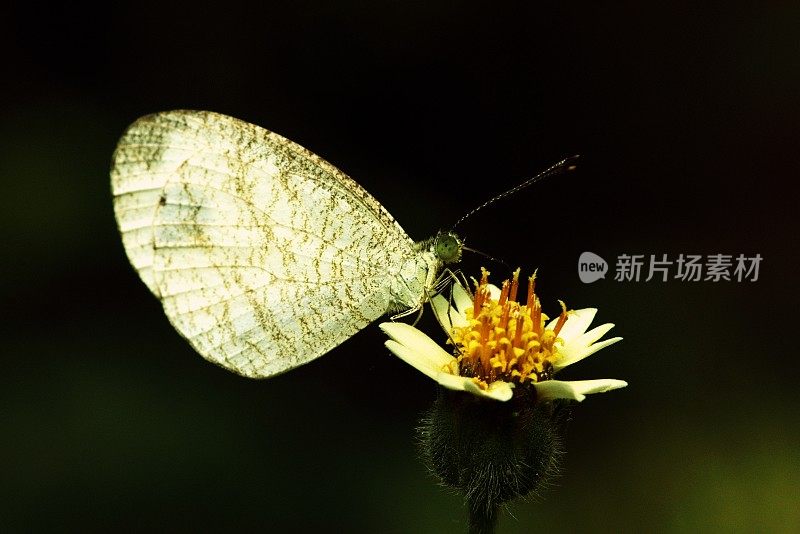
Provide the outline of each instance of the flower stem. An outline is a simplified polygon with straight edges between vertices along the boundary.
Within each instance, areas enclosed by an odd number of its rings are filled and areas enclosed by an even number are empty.
[[[493,534],[498,524],[499,516],[499,505],[493,502],[487,502],[483,500],[476,502],[472,500],[467,500],[468,516],[468,534]]]

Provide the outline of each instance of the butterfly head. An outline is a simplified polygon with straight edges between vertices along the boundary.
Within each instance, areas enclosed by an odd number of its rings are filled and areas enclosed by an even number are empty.
[[[462,253],[463,244],[460,238],[454,232],[439,232],[434,239],[433,250],[437,258],[445,264],[454,263],[460,261]]]

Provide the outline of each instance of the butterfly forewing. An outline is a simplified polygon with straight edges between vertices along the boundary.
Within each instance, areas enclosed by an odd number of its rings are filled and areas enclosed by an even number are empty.
[[[412,240],[374,198],[339,170],[293,142],[257,126],[212,112],[176,111],[146,116],[134,123],[122,137],[115,152],[111,175],[115,212],[128,257],[152,292],[160,299],[171,322],[205,358],[247,377],[266,377],[285,371],[324,354],[391,308],[390,283],[417,253]]]

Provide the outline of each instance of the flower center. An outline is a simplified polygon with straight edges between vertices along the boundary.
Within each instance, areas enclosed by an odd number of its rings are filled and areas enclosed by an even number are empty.
[[[465,310],[469,326],[453,328],[452,339],[457,346],[460,375],[471,376],[485,383],[501,380],[523,384],[526,380],[536,382],[551,379],[553,370],[553,364],[560,356],[558,349],[562,342],[558,335],[569,316],[565,304],[560,300],[562,311],[553,329],[546,329],[544,325],[549,318],[542,312],[540,302],[535,293],[535,273],[528,278],[527,298],[524,305],[516,301],[519,284],[519,268],[514,273],[512,279],[503,281],[499,300],[491,299],[488,283],[489,272],[482,268],[482,278],[476,285],[473,307]]]

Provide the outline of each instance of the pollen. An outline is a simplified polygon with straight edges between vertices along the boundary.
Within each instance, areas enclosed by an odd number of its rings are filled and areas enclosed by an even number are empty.
[[[571,314],[561,300],[561,313],[551,330],[544,327],[549,319],[542,311],[541,304],[535,292],[536,272],[529,277],[524,302],[518,301],[520,268],[516,270],[510,280],[505,280],[502,284],[499,298],[493,300],[489,288],[489,272],[483,268],[480,282],[473,279],[475,286],[473,307],[465,309],[468,326],[454,328],[452,339],[457,349],[460,375],[474,377],[476,383],[489,383],[499,380],[518,383],[537,382],[550,379],[553,372],[553,365],[560,357],[559,348],[564,342],[558,335]]]

